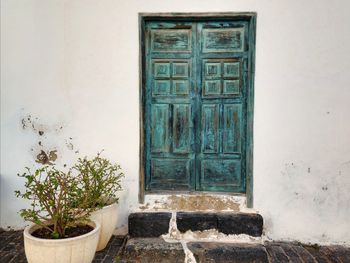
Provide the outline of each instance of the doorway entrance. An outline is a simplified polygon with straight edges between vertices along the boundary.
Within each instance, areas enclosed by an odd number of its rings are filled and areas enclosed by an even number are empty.
[[[145,192],[179,191],[200,191],[242,193],[248,192],[252,182],[252,147],[254,55],[255,43],[255,14],[246,14],[188,15],[140,15],[142,64],[141,89],[142,124],[141,141],[141,187]]]

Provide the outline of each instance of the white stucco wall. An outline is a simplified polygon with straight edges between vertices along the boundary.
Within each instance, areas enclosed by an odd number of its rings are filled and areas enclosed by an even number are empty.
[[[254,207],[264,215],[267,235],[275,239],[290,239],[308,242],[350,242],[350,52],[350,36],[349,1],[255,0],[208,0],[194,1],[182,0],[174,1],[152,0],[145,1],[87,0],[68,1],[28,0],[2,0],[1,6],[1,227],[20,227],[24,224],[16,212],[26,204],[14,197],[13,192],[24,184],[16,175],[26,166],[32,167],[36,156],[41,150],[57,150],[59,164],[68,163],[81,155],[92,155],[105,148],[105,156],[119,162],[125,170],[124,190],[119,209],[123,224],[129,211],[137,205],[139,145],[138,12],[203,12],[254,11],[258,12],[255,93],[254,164]],[[45,131],[41,137],[38,130]],[[37,145],[40,140],[43,146]]]

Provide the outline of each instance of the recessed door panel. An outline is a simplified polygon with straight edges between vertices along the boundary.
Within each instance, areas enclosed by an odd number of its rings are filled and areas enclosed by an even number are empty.
[[[223,134],[223,153],[241,153],[241,135],[242,129],[241,125],[242,121],[242,104],[224,104],[223,107],[223,130],[222,128]]]
[[[151,173],[150,188],[156,188],[154,189],[160,188],[166,190],[185,190],[190,188],[189,181],[190,183],[191,168],[192,162],[188,159],[166,158],[152,158],[151,163]]]
[[[204,159],[201,163],[201,186],[202,190],[208,191],[212,190],[217,191],[225,191],[229,192],[230,191],[237,190],[241,185],[241,164],[240,160],[215,159]]]
[[[182,52],[180,51],[191,52],[191,29],[155,29],[151,31],[151,35],[152,51],[155,52]]]
[[[203,52],[207,53],[208,52],[239,52],[243,51],[244,47],[244,28],[240,28],[220,27],[218,28],[204,28],[202,32],[203,36]]]
[[[173,108],[173,153],[190,153],[191,149],[190,150],[191,138],[191,129],[194,128],[190,125],[191,121],[191,114],[190,110],[191,106],[190,104],[175,104]]]
[[[158,152],[160,153],[164,152],[169,152],[169,105],[165,104],[156,104],[152,105],[152,124],[151,122],[152,130],[152,136],[151,134],[152,142],[152,152],[154,153]]]
[[[220,137],[219,130],[219,105],[217,104],[204,104],[202,107],[202,129],[201,127],[202,133],[202,152],[205,153],[218,153],[219,149],[219,135]]]

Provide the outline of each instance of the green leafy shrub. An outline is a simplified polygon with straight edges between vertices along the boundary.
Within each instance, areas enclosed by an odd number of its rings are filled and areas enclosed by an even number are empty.
[[[91,212],[97,209],[86,204],[93,202],[91,194],[83,188],[80,175],[74,175],[72,168],[65,172],[61,171],[53,167],[45,166],[32,173],[28,167],[27,172],[17,175],[25,179],[25,186],[26,188],[24,192],[19,191],[15,191],[16,196],[31,201],[31,208],[20,210],[20,214],[25,220],[30,221],[47,229],[52,233],[52,238],[61,238],[65,236],[65,230],[70,227],[73,227],[81,223],[86,223]],[[79,199],[79,205],[76,204]]]
[[[95,207],[100,208],[118,201],[117,192],[121,190],[121,179],[125,176],[121,169],[120,165],[111,163],[108,159],[101,157],[101,153],[98,153],[95,157],[91,159],[86,158],[79,158],[77,162],[73,167],[73,170],[77,171],[81,180],[82,188],[88,195],[88,202],[81,202],[81,203],[90,207]]]
[[[93,159],[79,158],[76,164],[66,172],[59,170],[52,166],[45,166],[36,170],[32,173],[30,169],[26,168],[27,172],[17,175],[25,179],[25,192],[15,191],[16,196],[31,201],[31,208],[20,210],[20,215],[26,220],[34,223],[50,231],[53,238],[61,238],[65,236],[65,230],[70,227],[73,227],[81,223],[86,223],[91,213],[97,209],[118,201],[116,193],[121,190],[121,179],[124,175],[119,164],[112,164],[108,159],[104,158],[99,153]]]

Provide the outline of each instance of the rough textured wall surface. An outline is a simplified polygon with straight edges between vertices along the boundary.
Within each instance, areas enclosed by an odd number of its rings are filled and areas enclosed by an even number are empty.
[[[26,204],[14,197],[13,191],[21,187],[23,182],[15,176],[26,166],[33,167],[36,160],[55,163],[59,165],[73,161],[80,155],[92,155],[105,148],[105,155],[121,164],[126,173],[119,211],[121,219],[120,225],[125,224],[127,214],[137,206],[138,182],[138,159],[139,153],[138,12],[161,12],[254,11],[258,12],[257,29],[255,96],[254,156],[254,207],[264,216],[267,236],[276,239],[295,239],[307,242],[350,242],[350,125],[349,121],[350,103],[350,43],[348,11],[350,7],[349,1],[288,1],[269,0],[231,1],[227,0],[211,1],[162,1],[158,0],[142,1],[115,1],[109,0],[85,1],[3,0],[1,6],[1,227],[20,227],[24,224],[17,214],[17,210]]]

